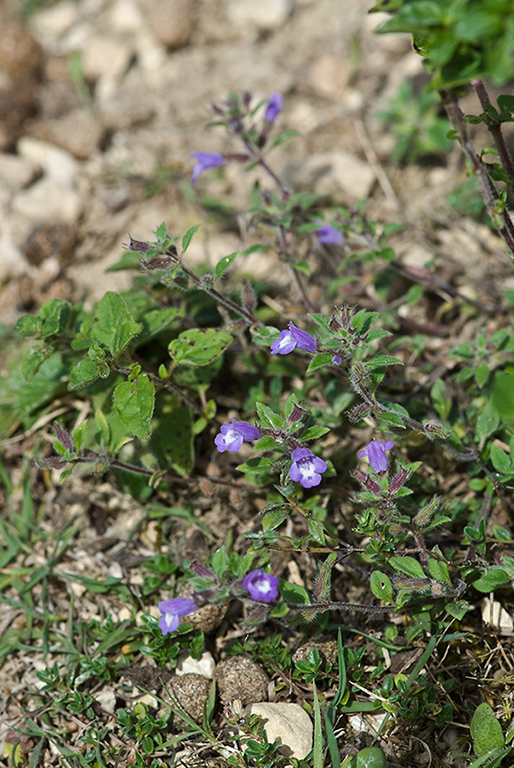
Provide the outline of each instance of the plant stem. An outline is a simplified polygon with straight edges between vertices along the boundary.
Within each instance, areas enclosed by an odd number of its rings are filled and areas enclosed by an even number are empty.
[[[514,167],[501,130],[501,123],[491,119],[485,122],[492,136],[497,149],[502,164],[512,182],[514,182]],[[484,83],[481,79],[472,80],[472,85],[480,101],[482,108],[487,104],[491,104],[489,96]]]
[[[506,208],[500,214],[504,224],[500,224],[498,213],[497,204],[500,200],[498,193],[483,163],[478,156],[473,145],[465,119],[458,103],[457,96],[453,90],[440,91],[440,96],[447,112],[451,125],[457,133],[457,137],[465,156],[469,161],[473,171],[479,182],[488,211],[499,234],[512,254],[514,254],[514,225]]]

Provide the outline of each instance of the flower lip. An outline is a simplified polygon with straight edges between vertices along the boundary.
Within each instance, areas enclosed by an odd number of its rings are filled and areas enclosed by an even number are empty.
[[[296,348],[302,349],[306,351],[315,352],[317,348],[316,340],[306,332],[295,326],[293,322],[289,322],[289,329],[283,330],[278,337],[270,346],[272,354],[288,354]]]
[[[165,634],[175,631],[178,627],[180,622],[180,617],[184,616],[196,610],[198,607],[192,598],[174,598],[172,599],[158,602],[158,607],[162,614],[159,623],[160,630]]]
[[[255,569],[247,574],[242,581],[242,585],[250,594],[252,600],[269,603],[278,596],[278,589],[279,581],[277,577],[267,573],[262,569]]]
[[[276,119],[282,110],[282,106],[283,98],[282,94],[276,92],[271,94],[265,112],[264,118],[266,122],[273,123]]]
[[[221,426],[220,431],[216,436],[214,441],[218,451],[221,452],[227,451],[236,452],[240,449],[244,441],[254,440],[260,438],[260,432],[258,428],[246,422],[240,422],[233,419],[231,424],[226,424]]]
[[[225,159],[220,153],[197,152],[189,154],[196,161],[194,166],[191,180],[191,184],[195,184],[198,178],[204,171],[214,167],[225,165]]]
[[[344,236],[339,230],[332,226],[327,224],[320,220],[314,222],[319,225],[315,232],[318,238],[319,243],[329,245],[342,245],[344,241]]]
[[[373,440],[357,453],[357,456],[361,458],[368,456],[369,462],[374,472],[379,473],[386,472],[388,465],[388,458],[385,452],[394,446],[393,440],[383,441]]]
[[[305,488],[310,488],[319,485],[322,479],[321,474],[326,471],[328,467],[327,463],[320,458],[316,456],[307,448],[298,447],[292,452],[291,457],[293,461],[289,475],[294,482],[299,482]]]

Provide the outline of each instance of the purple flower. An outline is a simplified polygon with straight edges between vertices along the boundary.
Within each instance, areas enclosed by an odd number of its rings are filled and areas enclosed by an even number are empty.
[[[289,324],[289,330],[282,331],[279,336],[270,346],[272,354],[279,354],[283,355],[288,354],[297,347],[306,351],[315,352],[317,347],[316,342],[308,333],[298,328],[291,322]]]
[[[334,354],[331,361],[333,365],[340,365],[342,361],[342,356],[338,354]]]
[[[222,425],[220,431],[215,438],[215,443],[218,451],[223,452],[227,450],[233,452],[237,452],[241,447],[244,441],[249,441],[259,438],[260,434],[259,429],[246,422],[238,422],[233,419],[231,424]]]
[[[319,243],[329,245],[342,245],[344,241],[343,234],[337,229],[319,220],[315,222],[318,226],[315,232],[318,238]]]
[[[189,154],[196,160],[193,170],[191,181],[194,185],[201,173],[211,168],[221,166],[225,164],[225,160],[221,154],[217,153],[198,152]]]
[[[391,440],[383,442],[376,440],[372,440],[365,448],[358,452],[357,456],[361,458],[365,456],[368,456],[371,467],[377,473],[385,472],[387,470],[388,462],[386,451],[391,449],[395,443]]]
[[[292,453],[293,464],[292,464],[289,475],[292,480],[296,482],[300,482],[304,488],[309,488],[319,485],[322,479],[321,474],[327,470],[327,466],[326,462],[316,456],[307,448],[296,448]]]
[[[174,631],[179,627],[179,617],[184,616],[196,610],[198,607],[192,599],[188,598],[175,598],[170,600],[160,601],[158,607],[162,614],[159,623],[159,627],[164,635]]]
[[[266,573],[263,569],[256,569],[247,574],[242,581],[242,585],[250,594],[252,600],[261,601],[268,603],[275,599],[278,595],[278,587],[279,581],[277,577]]]
[[[282,94],[278,93],[272,93],[270,97],[266,108],[264,117],[265,121],[269,123],[273,123],[276,119],[282,110],[282,104],[283,98]]]

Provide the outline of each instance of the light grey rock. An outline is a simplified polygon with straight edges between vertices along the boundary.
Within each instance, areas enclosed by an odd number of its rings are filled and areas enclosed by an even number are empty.
[[[54,50],[54,44],[68,32],[80,19],[80,12],[78,3],[66,0],[48,8],[40,11],[33,15],[30,20],[30,25],[35,36],[47,49]]]
[[[337,200],[343,199],[346,203],[353,204],[367,197],[370,193],[375,181],[375,174],[368,164],[356,156],[342,149],[339,149],[314,155],[299,163],[291,166],[286,170],[294,186],[307,189],[323,195],[327,195]]]
[[[79,173],[79,167],[72,155],[50,143],[42,140],[26,136],[20,138],[17,144],[17,148],[20,156],[40,167],[47,178],[63,186],[72,186],[76,183]]]
[[[260,715],[263,719],[268,739],[271,743],[279,738],[283,745],[290,747],[293,757],[303,760],[312,748],[313,742],[313,724],[308,714],[300,705],[293,703],[274,703],[260,702],[250,705],[247,709],[248,714]]]
[[[109,36],[97,35],[87,40],[82,51],[82,61],[84,76],[91,79],[107,78],[120,81],[127,70],[133,53],[132,46]]]
[[[145,22],[142,12],[136,0],[115,0],[113,3],[109,13],[109,20],[111,28],[116,32],[124,34],[133,34],[137,32],[144,26]]]
[[[314,60],[311,67],[309,77],[309,83],[317,93],[328,98],[340,101],[347,87],[351,74],[351,66],[347,58],[329,55],[323,55]]]
[[[82,203],[79,193],[67,185],[63,185],[51,178],[45,177],[21,192],[12,201],[12,210],[22,218],[29,221],[33,225],[50,220],[69,224],[73,224],[77,222],[82,211]]]
[[[38,171],[37,166],[25,158],[17,155],[5,154],[0,154],[0,183],[5,186],[10,193],[15,193],[27,186],[36,178]]]
[[[192,35],[194,23],[193,3],[189,0],[139,0],[145,17],[157,41],[170,48],[179,48],[188,44]]]
[[[228,17],[231,22],[241,27],[250,26],[254,26],[261,30],[272,30],[280,28],[286,21],[290,14],[292,9],[292,5],[290,0],[260,0],[256,3],[255,0],[231,0],[228,9]]]
[[[87,159],[99,148],[102,137],[102,127],[98,119],[88,111],[82,108],[69,110],[66,114],[53,119],[43,120],[34,127],[34,131],[40,136],[68,152],[75,157],[81,159]]]
[[[195,659],[189,656],[179,661],[176,670],[176,675],[180,677],[187,674],[193,674],[200,675],[207,678],[212,679],[214,675],[215,667],[215,661],[211,653],[207,651],[203,653],[200,659]]]

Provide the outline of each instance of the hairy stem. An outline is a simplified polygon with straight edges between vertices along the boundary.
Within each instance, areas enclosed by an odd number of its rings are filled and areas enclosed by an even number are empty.
[[[497,190],[475,150],[469,133],[468,126],[459,105],[455,91],[440,91],[440,95],[447,112],[451,125],[457,133],[457,137],[465,156],[470,163],[473,171],[479,182],[488,211],[498,231],[511,253],[514,254],[514,225],[506,207],[501,213],[499,219],[497,204],[500,200]]]

